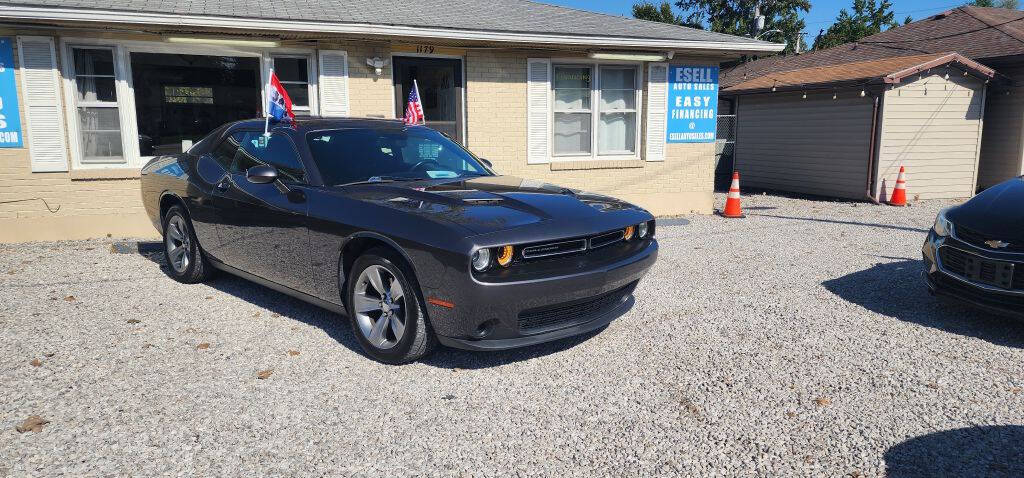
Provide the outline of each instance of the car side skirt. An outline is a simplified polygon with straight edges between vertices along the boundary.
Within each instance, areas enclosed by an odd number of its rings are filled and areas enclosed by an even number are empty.
[[[210,260],[211,265],[220,270],[242,278],[308,303],[342,315],[348,315],[343,305],[330,302],[305,293],[301,292],[230,266],[215,260]]]

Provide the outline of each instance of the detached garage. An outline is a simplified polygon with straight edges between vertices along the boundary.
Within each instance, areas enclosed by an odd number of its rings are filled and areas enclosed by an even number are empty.
[[[908,197],[921,199],[970,197],[975,192],[986,86],[995,71],[955,53],[895,57],[774,73],[747,80],[722,91],[723,97],[734,99],[737,112],[737,128],[734,161],[736,169],[742,173],[743,186],[853,199],[884,200],[893,187],[901,165],[908,169]]]

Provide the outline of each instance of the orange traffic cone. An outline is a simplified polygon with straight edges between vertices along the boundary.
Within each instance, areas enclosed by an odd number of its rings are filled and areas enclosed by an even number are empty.
[[[738,171],[734,171],[724,210],[721,215],[728,218],[741,218],[745,217],[741,209],[741,201],[739,183],[739,175]]]
[[[894,206],[907,206],[906,189],[905,168],[901,166],[895,187],[890,198],[889,205]]]

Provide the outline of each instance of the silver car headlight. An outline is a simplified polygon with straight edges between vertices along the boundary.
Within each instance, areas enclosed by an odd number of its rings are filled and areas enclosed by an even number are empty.
[[[476,271],[481,272],[487,269],[490,265],[491,255],[489,249],[479,249],[474,251],[471,257],[472,266]]]
[[[947,219],[946,214],[953,208],[946,208],[938,212],[932,229],[937,236],[946,237],[952,234],[953,224]]]

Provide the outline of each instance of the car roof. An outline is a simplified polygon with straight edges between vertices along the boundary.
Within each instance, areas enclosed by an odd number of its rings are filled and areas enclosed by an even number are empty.
[[[328,129],[353,128],[381,130],[389,130],[402,129],[409,127],[402,120],[373,118],[337,117],[323,117],[301,116],[295,118],[294,122],[279,122],[275,121],[271,123],[271,129],[286,127],[301,134],[305,132]],[[230,126],[231,129],[242,128],[264,128],[265,118],[255,118],[233,122]]]

